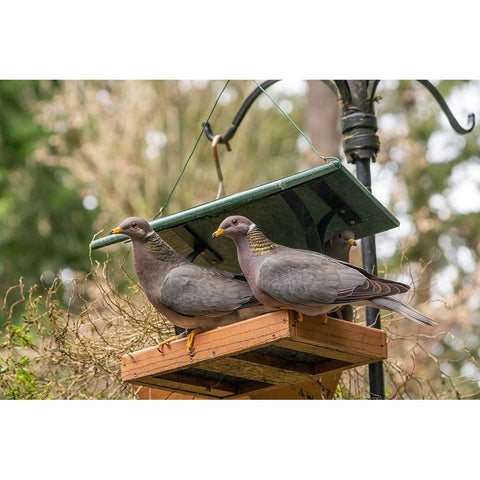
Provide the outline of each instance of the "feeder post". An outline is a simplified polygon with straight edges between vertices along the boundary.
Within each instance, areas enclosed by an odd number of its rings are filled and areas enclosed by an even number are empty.
[[[343,148],[348,161],[355,164],[357,179],[371,191],[372,189],[371,180],[370,161],[374,162],[380,146],[379,138],[376,134],[377,128],[377,122],[374,110],[375,91],[379,81],[353,80],[346,81],[335,81],[342,103],[342,119]],[[370,399],[385,399],[383,362],[369,363]],[[363,267],[372,274],[377,274],[377,265],[375,235],[367,237],[361,239]],[[381,329],[381,322],[379,308],[366,307],[366,325],[374,328]]]

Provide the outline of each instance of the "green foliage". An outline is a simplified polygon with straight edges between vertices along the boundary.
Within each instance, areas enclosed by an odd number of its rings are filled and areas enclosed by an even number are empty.
[[[127,278],[129,290],[127,295],[119,294],[115,285],[111,284],[107,271],[107,265],[92,265],[89,277],[75,283],[75,297],[81,308],[74,312],[68,307],[62,306],[63,286],[59,278],[54,279],[51,286],[35,285],[27,289],[22,281],[10,288],[5,295],[1,311],[4,321],[4,328],[0,334],[0,399],[112,399],[135,398],[135,388],[121,381],[119,358],[128,352],[144,348],[172,334],[172,329],[146,300],[138,286]],[[94,301],[87,301],[85,293],[92,290],[101,293]]]

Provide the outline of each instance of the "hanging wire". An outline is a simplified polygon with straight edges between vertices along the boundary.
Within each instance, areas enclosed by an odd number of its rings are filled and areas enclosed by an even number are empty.
[[[186,169],[203,135],[204,130],[202,125],[202,128],[190,153],[181,170],[179,175],[176,180],[164,204],[154,216],[153,219],[154,220],[161,216],[164,210],[168,205],[172,196],[185,172]],[[224,85],[216,99],[216,100],[207,118],[206,122],[208,123],[223,93],[231,80],[227,80]]]
[[[302,136],[307,142],[311,148],[315,153],[318,157],[325,161],[330,160],[338,160],[338,158],[333,156],[324,156],[319,153],[311,141],[308,137],[302,130],[293,120],[288,113],[284,111],[281,107],[259,83],[255,80],[253,80],[256,84],[259,89],[268,97],[277,108],[288,120]]]
[[[179,183],[184,174],[187,167],[194,153],[197,148],[205,129],[205,125],[208,125],[211,117],[218,104],[220,99],[231,80],[227,80],[216,99],[214,104],[206,120],[202,125],[202,129],[199,134],[193,147],[179,174],[164,204],[154,216],[153,219],[156,219],[162,215]],[[276,107],[287,119],[307,142],[312,150],[318,157],[324,161],[333,160],[338,160],[338,158],[333,156],[324,156],[319,153],[307,135],[303,131],[294,121],[287,112],[284,111],[278,103],[271,96],[262,85],[255,80],[253,80],[261,92],[265,94]],[[218,164],[217,171],[217,176],[219,176],[219,190],[217,194],[217,198],[221,195],[223,188],[223,178],[222,174],[218,172],[219,166]]]

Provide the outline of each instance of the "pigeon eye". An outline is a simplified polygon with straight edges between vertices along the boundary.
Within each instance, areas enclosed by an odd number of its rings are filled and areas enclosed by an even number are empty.
[[[137,227],[137,222],[136,224],[135,222],[131,224],[131,228],[136,229]]]
[[[237,226],[238,224],[238,220],[236,219],[232,219],[232,225]]]

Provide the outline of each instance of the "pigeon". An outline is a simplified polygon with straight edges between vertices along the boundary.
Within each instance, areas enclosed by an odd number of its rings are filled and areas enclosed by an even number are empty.
[[[252,293],[248,283],[232,273],[193,264],[180,255],[163,240],[152,228],[146,219],[138,217],[128,217],[117,227],[110,231],[110,234],[126,234],[132,241],[135,270],[141,285],[148,299],[155,308],[176,326],[186,329],[184,333],[166,339],[157,346],[161,352],[162,346],[187,335],[187,352],[192,355],[194,336],[202,331],[237,322],[272,310],[261,305]]]
[[[325,242],[325,254],[331,257],[344,262],[349,262],[350,255],[350,251],[352,246],[357,246],[354,233],[349,230],[336,231],[331,238]]]
[[[212,234],[213,239],[224,235],[233,240],[236,245],[239,264],[256,298],[266,306],[296,310],[300,315],[319,316],[326,322],[326,314],[345,304],[378,307],[397,312],[415,322],[430,326],[436,324],[433,320],[401,301],[393,295],[405,292],[410,288],[406,284],[378,277],[361,268],[347,262],[334,259],[318,252],[290,248],[273,242],[250,220],[242,216],[229,216],[222,222],[217,230]]]
[[[329,256],[338,260],[349,263],[350,261],[350,251],[353,246],[357,246],[355,239],[355,234],[349,230],[342,230],[334,233],[330,239],[325,242],[324,253]],[[354,314],[353,307],[350,305],[345,305],[337,310],[331,315],[339,318],[343,320],[353,322]]]

